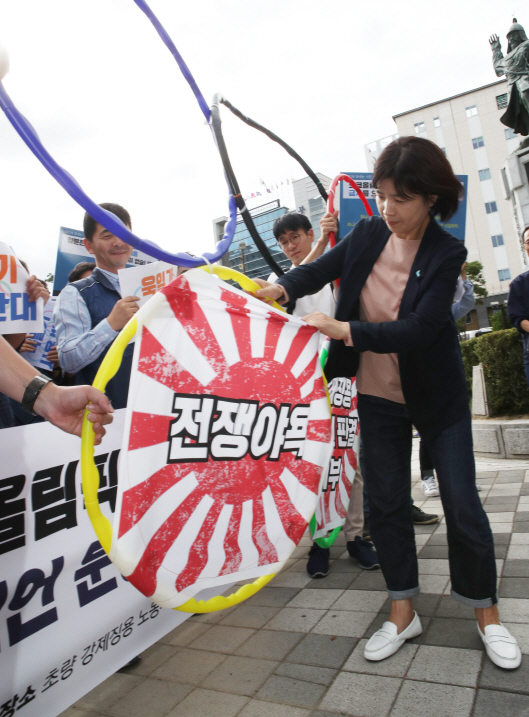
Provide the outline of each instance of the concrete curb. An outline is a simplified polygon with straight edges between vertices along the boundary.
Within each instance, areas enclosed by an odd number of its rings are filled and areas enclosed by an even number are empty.
[[[472,424],[475,456],[488,457],[514,459],[529,459],[529,420],[524,418],[519,420],[500,420],[496,421],[486,420],[474,420]]]

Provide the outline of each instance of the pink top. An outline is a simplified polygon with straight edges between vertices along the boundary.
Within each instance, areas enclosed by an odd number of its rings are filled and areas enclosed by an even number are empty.
[[[401,239],[392,234],[374,266],[362,290],[360,297],[360,320],[377,323],[397,320],[402,297],[421,240],[409,240]],[[357,379],[357,388],[360,393],[379,397],[402,404],[406,403],[402,392],[397,353],[381,354],[367,351],[360,354],[360,363]]]

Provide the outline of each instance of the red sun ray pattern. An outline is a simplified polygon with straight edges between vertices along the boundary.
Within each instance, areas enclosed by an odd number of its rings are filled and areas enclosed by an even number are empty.
[[[316,330],[285,315],[261,309],[263,305],[200,271],[180,277],[165,288],[164,318],[174,314],[173,326],[181,326],[212,370],[211,377],[203,386],[189,357],[184,358],[184,342],[170,341],[164,323],[147,320],[137,338],[137,372],[133,375],[129,397],[141,395],[141,410],[129,405],[131,419],[125,470],[130,478],[120,495],[119,529],[115,531],[115,555],[131,530],[140,531],[143,543],[143,553],[133,560],[126,577],[143,593],[156,599],[162,566],[170,573],[172,568],[164,563],[168,551],[187,525],[204,496],[213,501],[192,544],[186,546],[173,576],[174,605],[180,604],[200,590],[200,582],[211,556],[217,556],[217,577],[235,575],[244,560],[239,540],[248,539],[242,528],[243,504],[251,527],[252,550],[248,555],[256,555],[254,569],[269,565],[281,566],[307,526],[307,495],[313,494],[313,509],[316,505],[318,485],[329,454],[330,421],[322,411],[326,393],[318,363],[317,342],[311,341]],[[238,354],[240,360],[230,365],[211,325],[213,298],[219,310],[227,313],[233,336],[222,336],[223,347],[229,339],[231,360]],[[191,475],[198,484],[172,513],[164,502],[166,492]],[[263,500],[266,489],[270,490],[284,534],[277,545],[273,542]],[[223,505],[232,506],[231,514],[216,545],[212,539]],[[149,408],[145,396],[151,379],[165,387],[157,397],[158,404]],[[284,360],[274,359],[284,329],[292,338]],[[145,449],[156,463],[149,474],[141,474],[145,460],[134,460]],[[163,521],[153,530],[150,515],[163,505],[165,510]],[[264,341],[264,357],[254,358],[254,340]],[[301,388],[314,378],[314,384],[308,396],[302,396]],[[305,438],[311,443],[311,460],[302,458],[307,445]],[[299,364],[297,378],[291,372],[302,354],[306,365]]]

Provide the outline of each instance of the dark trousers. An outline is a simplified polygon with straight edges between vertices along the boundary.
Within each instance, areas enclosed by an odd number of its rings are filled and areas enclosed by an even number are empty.
[[[411,469],[412,425],[406,406],[377,397],[358,394],[358,409],[361,426],[366,472],[364,476],[367,487],[370,512],[370,532],[375,545],[391,599],[407,599],[419,593],[418,565],[410,501],[411,483]],[[452,596],[460,601],[472,606],[482,608],[491,606],[497,602],[496,587],[496,568],[492,535],[488,519],[480,501],[476,487],[470,412],[463,418],[443,431],[434,439],[427,443],[437,474],[447,527]]]
[[[526,378],[526,380],[529,387],[529,363],[525,363],[524,365],[524,369]]]
[[[420,441],[419,452],[420,467],[421,471],[421,476],[423,479],[430,476],[433,476],[434,470],[433,460],[432,459],[426,442],[421,437]]]

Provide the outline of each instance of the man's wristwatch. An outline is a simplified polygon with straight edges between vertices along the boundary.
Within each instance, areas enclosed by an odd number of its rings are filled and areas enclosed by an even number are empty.
[[[21,403],[22,407],[27,411],[33,415],[37,415],[33,409],[35,403],[41,391],[52,379],[41,374],[39,374],[33,378],[26,388]]]

